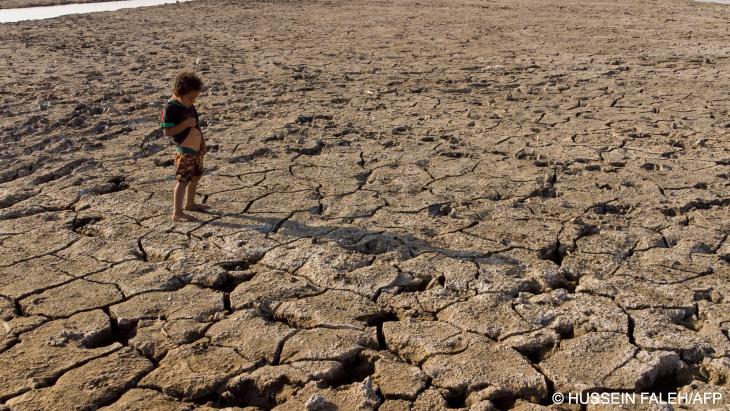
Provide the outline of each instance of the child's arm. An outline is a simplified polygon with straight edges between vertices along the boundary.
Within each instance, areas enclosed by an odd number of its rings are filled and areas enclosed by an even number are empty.
[[[201,131],[201,152],[203,155],[207,154],[207,146],[205,142],[205,139]]]
[[[178,134],[188,128],[197,126],[195,119],[191,117],[189,117],[181,123],[177,125],[171,127],[163,128],[165,136],[170,137],[174,136]]]
[[[207,152],[207,146],[205,142],[205,138],[202,132],[202,130],[198,125],[198,130],[200,133],[201,139],[200,150],[202,155],[205,155]],[[199,116],[197,110],[198,109],[193,108],[194,117],[197,125],[197,124],[199,120]]]

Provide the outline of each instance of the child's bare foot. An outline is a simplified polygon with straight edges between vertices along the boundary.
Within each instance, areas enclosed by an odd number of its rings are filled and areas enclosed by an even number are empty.
[[[210,206],[203,204],[193,204],[189,206],[186,206],[184,209],[187,211],[204,211],[210,209]]]
[[[189,221],[187,222],[194,221],[199,221],[197,220],[199,219],[194,216],[187,214],[183,212],[181,212],[172,215],[172,220],[175,221]]]

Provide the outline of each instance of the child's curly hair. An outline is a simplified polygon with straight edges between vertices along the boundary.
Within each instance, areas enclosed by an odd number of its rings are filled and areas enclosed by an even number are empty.
[[[183,96],[191,92],[196,91],[200,91],[202,88],[202,83],[201,79],[192,72],[179,72],[175,78],[173,84],[173,93],[178,96]]]

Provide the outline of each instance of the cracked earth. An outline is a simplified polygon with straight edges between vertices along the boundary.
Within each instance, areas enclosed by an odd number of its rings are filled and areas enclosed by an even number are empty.
[[[248,2],[202,0],[178,5],[0,25],[0,317],[0,409],[154,410],[255,409],[505,410],[582,409],[551,404],[551,394],[588,391],[730,393],[730,246],[729,39],[730,7],[681,1],[612,2],[556,1],[340,1]],[[174,149],[155,127],[175,71],[193,67],[207,83],[198,105],[210,150],[198,200],[213,208],[195,223],[170,222]],[[191,31],[175,24],[189,20]]]

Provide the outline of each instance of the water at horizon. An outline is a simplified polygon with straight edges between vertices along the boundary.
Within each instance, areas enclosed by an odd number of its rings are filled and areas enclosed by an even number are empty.
[[[0,23],[6,23],[30,20],[38,20],[51,18],[73,14],[81,14],[108,11],[114,11],[122,9],[142,7],[173,3],[192,1],[190,0],[123,0],[119,1],[112,1],[93,3],[77,3],[61,5],[23,8],[5,9],[0,9]]]

